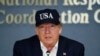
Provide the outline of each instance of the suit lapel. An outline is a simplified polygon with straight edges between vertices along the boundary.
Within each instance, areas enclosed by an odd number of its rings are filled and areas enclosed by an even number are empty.
[[[35,39],[32,40],[32,48],[31,46],[32,50],[32,56],[42,56],[42,50],[41,49],[39,40],[37,36],[33,38]]]
[[[59,41],[58,49],[57,56],[64,56],[65,53],[66,55],[65,56],[67,55],[67,49],[68,47],[66,43],[64,38],[60,36]]]

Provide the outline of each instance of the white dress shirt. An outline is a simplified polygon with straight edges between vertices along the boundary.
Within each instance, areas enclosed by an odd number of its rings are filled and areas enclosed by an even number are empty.
[[[57,42],[51,51],[50,50],[49,56],[57,56],[56,53],[57,55],[58,45],[58,40]],[[43,56],[47,56],[47,48],[42,44],[44,43],[40,42],[41,49],[43,53]]]

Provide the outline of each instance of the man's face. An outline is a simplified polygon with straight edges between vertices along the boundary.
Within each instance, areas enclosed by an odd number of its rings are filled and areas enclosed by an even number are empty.
[[[62,30],[62,26],[61,25],[57,25],[50,23],[43,23],[45,24],[41,24],[41,25],[36,27],[36,31],[38,36],[39,36],[39,38],[44,44],[49,45],[55,44],[58,40],[59,38],[59,36]]]

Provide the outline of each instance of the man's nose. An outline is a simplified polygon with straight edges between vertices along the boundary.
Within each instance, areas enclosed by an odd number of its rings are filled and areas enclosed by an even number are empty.
[[[50,33],[50,29],[48,27],[45,29],[45,33],[48,34]]]

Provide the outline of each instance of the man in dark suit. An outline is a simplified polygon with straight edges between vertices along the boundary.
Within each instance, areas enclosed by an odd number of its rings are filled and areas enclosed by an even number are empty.
[[[13,52],[13,56],[84,56],[84,48],[83,44],[80,43],[76,41],[60,35],[62,30],[62,26],[59,20],[60,18],[59,13],[54,9],[43,9],[45,10],[40,10],[36,12],[35,21],[36,19],[36,30],[35,28],[37,35],[35,35],[29,38],[23,40],[17,41],[16,42],[14,46]]]

